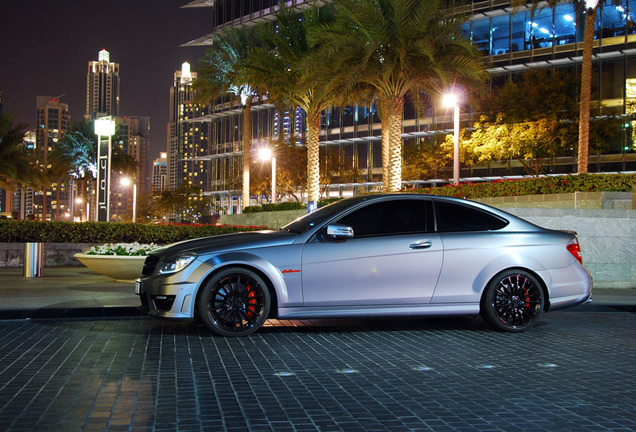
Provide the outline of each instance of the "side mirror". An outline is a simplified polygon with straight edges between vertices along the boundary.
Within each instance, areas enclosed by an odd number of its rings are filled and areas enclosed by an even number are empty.
[[[327,228],[326,236],[333,239],[347,239],[354,238],[354,232],[352,227],[346,225],[340,224],[329,224]]]

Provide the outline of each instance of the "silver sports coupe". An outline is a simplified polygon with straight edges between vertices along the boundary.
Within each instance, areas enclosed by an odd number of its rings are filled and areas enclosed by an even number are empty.
[[[581,304],[591,299],[592,277],[583,265],[576,232],[544,229],[498,209],[466,200],[417,194],[360,195],[338,201],[306,215],[276,231],[261,231],[230,234],[179,242],[154,251],[146,259],[142,276],[136,282],[135,290],[140,296],[143,308],[152,316],[175,319],[199,319],[216,334],[226,336],[244,336],[258,330],[268,318],[291,319],[347,317],[480,315],[495,329],[514,332],[524,331],[538,322],[543,312]]]

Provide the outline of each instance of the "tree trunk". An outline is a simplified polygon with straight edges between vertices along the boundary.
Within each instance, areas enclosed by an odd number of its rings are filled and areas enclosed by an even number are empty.
[[[41,221],[46,221],[47,211],[47,189],[43,187],[42,192],[42,204]]]
[[[242,209],[250,205],[250,172],[252,159],[251,154],[252,142],[251,119],[251,99],[249,96],[243,108],[243,174],[242,197]]]
[[[402,142],[401,138],[403,106],[404,102],[402,98],[395,96],[389,99],[388,113],[390,152],[390,173],[389,192],[395,192],[401,190],[402,172]]]
[[[319,140],[320,128],[320,111],[307,113],[308,130],[307,151],[307,163],[308,185],[308,201],[318,201],[320,192],[319,187],[320,179],[319,175],[320,161]]]
[[[578,174],[588,173],[589,145],[590,111],[590,106],[592,75],[592,60],[594,36],[594,27],[597,8],[593,8],[586,11],[583,47],[583,57],[581,75],[580,109],[579,130],[578,157]]]
[[[60,204],[61,190],[61,183],[60,179],[57,179],[56,190],[56,215],[55,220],[61,220],[60,217],[61,208]]]
[[[382,172],[383,192],[389,192],[391,179],[390,164],[390,143],[388,107],[389,103],[380,103],[381,133],[382,166]]]

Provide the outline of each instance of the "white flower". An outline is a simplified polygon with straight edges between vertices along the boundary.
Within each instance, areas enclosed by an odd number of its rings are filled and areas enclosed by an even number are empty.
[[[133,256],[142,256],[146,255],[151,251],[159,248],[160,246],[153,243],[149,244],[141,244],[137,242],[132,243],[116,243],[118,244],[109,243],[92,247],[89,251],[85,252],[90,255],[104,255]]]

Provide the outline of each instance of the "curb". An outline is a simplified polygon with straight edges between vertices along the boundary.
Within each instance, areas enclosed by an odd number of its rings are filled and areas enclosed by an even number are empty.
[[[93,308],[47,308],[19,310],[0,310],[0,320],[31,319],[78,318],[102,318],[125,317],[141,317],[147,315],[140,311],[135,307],[95,307]]]

